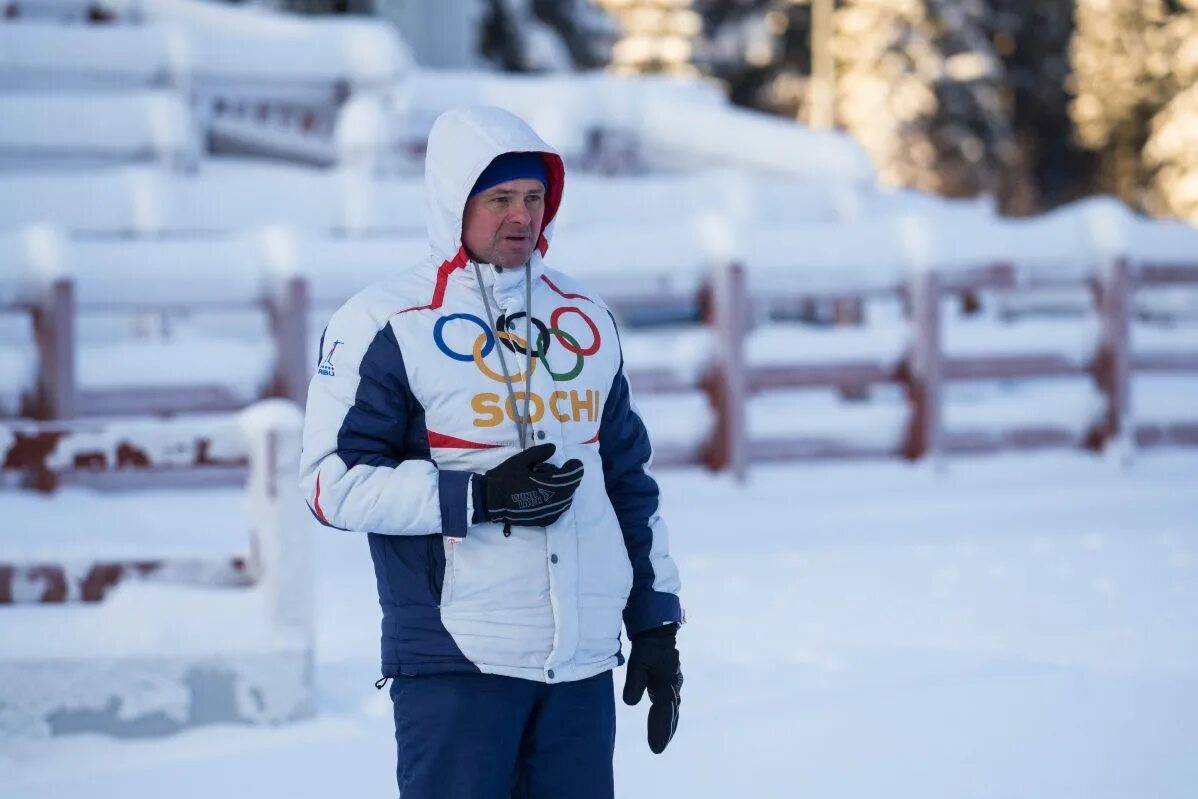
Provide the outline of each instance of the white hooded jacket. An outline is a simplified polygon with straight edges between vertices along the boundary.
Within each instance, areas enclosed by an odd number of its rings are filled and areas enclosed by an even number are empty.
[[[630,634],[681,619],[678,573],[669,554],[647,433],[632,403],[614,320],[603,302],[577,282],[544,264],[566,178],[561,158],[517,117],[496,108],[468,108],[443,113],[430,134],[425,173],[431,255],[424,261],[358,293],[333,316],[322,338],[319,363],[309,390],[300,481],[313,514],[326,526],[368,533],[383,614],[383,673],[390,676],[448,671],[478,671],[549,682],[585,679],[620,664],[621,619]],[[540,152],[548,178],[543,231],[527,269],[479,266],[486,287],[480,287],[461,240],[463,207],[476,180],[495,157],[508,152]],[[520,450],[516,415],[529,403],[532,441],[557,445],[552,463],[581,459],[585,472],[570,509],[548,528],[516,526],[506,538],[501,525],[481,520],[479,482],[474,478]],[[530,369],[525,363],[526,270],[531,276],[531,313],[536,345]],[[514,342],[495,336],[480,291],[490,289],[498,329],[517,336]],[[499,358],[503,346],[518,407],[512,409]]]

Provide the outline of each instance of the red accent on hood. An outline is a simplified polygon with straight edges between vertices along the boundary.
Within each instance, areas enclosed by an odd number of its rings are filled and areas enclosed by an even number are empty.
[[[544,231],[555,218],[560,206],[564,192],[565,171],[564,164],[559,156],[550,153],[540,152],[549,180],[549,184],[547,188],[545,213],[542,222],[542,230],[536,246],[543,258],[550,244],[544,235]]]
[[[586,444],[590,444],[598,442],[599,436],[599,431],[597,430],[594,436],[590,439],[581,443]]]
[[[320,475],[318,471],[316,480],[315,493],[313,503],[313,509],[319,519],[327,525],[332,526],[328,521],[320,505],[320,495],[321,491],[320,482]]]
[[[546,275],[542,274],[541,279],[547,283],[552,290],[564,298],[569,299],[582,299],[591,302],[590,298],[580,294],[572,293],[565,293],[550,280]]]
[[[430,448],[480,449],[497,448],[502,445],[474,442],[440,433],[433,431],[428,431],[427,435]]]
[[[406,313],[410,311],[431,310],[436,310],[442,305],[449,276],[453,271],[466,267],[469,257],[463,245],[453,259],[444,261],[438,269],[436,282],[433,295],[429,304],[405,309],[397,313]]]

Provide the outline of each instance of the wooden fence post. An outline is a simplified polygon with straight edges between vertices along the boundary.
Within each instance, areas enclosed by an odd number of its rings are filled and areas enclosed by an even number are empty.
[[[1131,368],[1130,317],[1131,293],[1134,287],[1130,266],[1126,258],[1118,258],[1110,262],[1102,275],[1098,295],[1101,338],[1098,356],[1095,365],[1095,379],[1106,397],[1107,405],[1101,432],[1101,440],[1104,447],[1121,439],[1134,441],[1134,431],[1130,429],[1131,399]]]
[[[60,419],[73,417],[77,414],[75,313],[74,286],[71,278],[56,278],[45,286],[33,311],[34,334],[38,355],[37,385],[34,414],[38,419]]]
[[[911,421],[904,455],[911,460],[935,455],[941,450],[942,398],[942,374],[939,276],[933,271],[927,270],[914,274],[908,283],[910,315],[913,337],[907,365],[908,395],[911,408]]]
[[[287,276],[276,279],[268,304],[268,308],[276,358],[275,373],[270,392],[271,396],[280,397],[292,400],[303,406],[306,402],[306,394],[309,380],[313,372],[313,353],[309,352],[308,337],[309,287],[306,279],[301,276]]]
[[[739,263],[727,264],[713,279],[709,291],[711,323],[716,340],[716,364],[708,389],[716,419],[713,435],[706,454],[707,465],[714,470],[730,470],[739,481],[745,478],[748,465],[748,447],[746,417],[747,390],[744,357],[744,340],[748,331],[748,313],[749,301],[743,268]]]
[[[312,672],[315,582],[311,522],[303,508],[297,477],[301,443],[302,413],[293,403],[285,400],[270,400],[253,405],[241,412],[238,423],[250,458],[247,489],[252,545],[249,572],[261,584],[268,610],[279,636],[304,662],[300,672],[305,675],[305,698],[298,706],[297,715],[308,715],[312,710]]]

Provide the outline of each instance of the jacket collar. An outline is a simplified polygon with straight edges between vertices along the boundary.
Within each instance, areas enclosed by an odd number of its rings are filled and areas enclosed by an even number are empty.
[[[530,274],[533,292],[537,291],[537,286],[545,272],[544,262],[539,252],[534,250],[527,270],[522,266],[507,268],[497,268],[489,264],[478,264],[484,287],[489,293],[503,313],[510,315],[526,310],[526,298],[525,277],[526,273]],[[467,287],[473,292],[478,292],[478,283],[475,275],[474,262],[466,261],[463,268],[454,269],[450,274],[450,279]]]

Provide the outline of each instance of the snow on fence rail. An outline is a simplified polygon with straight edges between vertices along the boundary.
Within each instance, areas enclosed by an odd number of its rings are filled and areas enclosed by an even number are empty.
[[[320,171],[257,163],[226,164],[218,160],[207,162],[197,174],[185,175],[138,167],[66,174],[0,174],[0,231],[17,231],[31,225],[50,224],[80,239],[226,236],[269,225],[286,225],[313,233],[355,237],[411,235],[424,236],[426,229],[423,179],[414,178],[377,180],[354,169]],[[824,225],[848,221],[862,214],[868,192],[845,182],[810,184],[726,170],[697,173],[612,177],[570,174],[568,194],[558,217],[558,229],[570,232],[560,243],[565,246],[587,230],[600,229],[606,238],[612,225],[640,226],[648,237],[662,238],[662,227],[706,216],[724,216],[761,226]],[[585,241],[580,249],[590,252],[593,242]]]
[[[1132,438],[1137,445],[1198,444],[1198,414],[1172,419],[1156,416],[1137,423],[1130,404],[1132,374],[1198,374],[1198,336],[1189,336],[1189,348],[1132,349],[1130,310],[1136,289],[1176,286],[1198,287],[1198,264],[1137,264],[1118,258],[1109,268],[1077,282],[1097,299],[1098,338],[1082,357],[1050,347],[985,348],[983,352],[957,354],[946,344],[944,301],[987,291],[1019,292],[1073,283],[1072,279],[1022,273],[1009,263],[965,270],[915,272],[902,282],[856,290],[826,286],[753,294],[746,286],[744,269],[731,264],[703,287],[702,299],[717,347],[708,369],[692,378],[661,368],[641,369],[629,358],[630,379],[640,392],[683,392],[700,386],[711,398],[715,419],[712,437],[703,448],[662,453],[664,463],[698,462],[743,473],[750,462],[815,457],[900,456],[915,459],[938,454],[1049,446],[1103,446],[1117,438]],[[753,434],[747,416],[748,398],[779,390],[829,388],[854,396],[886,383],[903,387],[909,403],[908,425],[892,444],[864,443],[832,434]],[[945,396],[950,383],[1071,376],[1091,378],[1105,400],[1101,419],[1062,426],[1053,422],[1048,409],[1042,409],[1042,419],[973,419],[965,425],[945,423]],[[815,332],[780,331],[752,339],[746,321],[760,316],[763,308],[814,302],[847,309],[846,318],[855,319],[866,302],[888,296],[906,306],[908,321],[884,347],[867,331],[865,348],[846,340],[865,332],[853,325]],[[775,354],[779,344],[800,349],[809,343],[814,351],[798,359],[782,360]],[[818,351],[840,337],[842,353],[828,356]]]
[[[86,488],[103,493],[187,488],[243,487],[249,490],[251,517],[241,531],[241,545],[217,559],[154,557],[155,539],[170,540],[169,530],[160,535],[140,530],[149,542],[132,550],[122,550],[117,559],[69,567],[41,561],[38,552],[51,553],[55,547],[39,542],[5,542],[0,553],[0,604],[101,600],[109,588],[124,579],[143,577],[206,584],[246,586],[260,582],[269,571],[273,581],[282,568],[279,549],[291,546],[285,539],[302,535],[281,524],[288,512],[283,503],[294,498],[291,457],[298,457],[299,412],[290,402],[278,400],[253,405],[238,414],[186,416],[169,419],[81,419],[50,421],[10,420],[0,424],[0,490],[16,488],[48,495],[66,489]],[[289,577],[284,577],[270,588],[287,593]],[[102,535],[86,542],[103,551]],[[172,525],[172,518],[157,520],[164,529]],[[25,561],[14,559],[25,546]],[[81,497],[73,494],[68,501],[79,502]],[[21,524],[20,514],[8,521]]]
[[[1129,414],[1131,374],[1198,374],[1198,341],[1191,335],[1149,337],[1133,348],[1132,302],[1138,291],[1198,285],[1198,264],[1114,258],[1089,268],[1023,269],[1008,263],[872,273],[851,272],[826,280],[809,268],[780,273],[728,265],[712,270],[650,271],[652,267],[610,254],[605,263],[623,263],[621,271],[591,274],[600,292],[625,316],[647,313],[695,316],[701,307],[712,336],[695,351],[690,368],[656,364],[638,357],[635,331],[627,336],[630,377],[641,394],[703,391],[710,397],[715,419],[710,442],[659,447],[659,463],[700,462],[741,472],[749,461],[812,456],[895,455],[917,458],[937,453],[1048,445],[1096,445],[1126,435],[1146,444],[1195,441],[1190,420],[1180,418],[1133,426]],[[24,403],[38,417],[48,419],[115,413],[148,413],[232,409],[263,395],[303,401],[313,362],[311,318],[323,318],[357,288],[423,255],[421,239],[297,238],[279,229],[254,237],[223,240],[184,240],[63,242],[46,231],[25,236],[26,259],[41,260],[24,283],[12,283],[1,304],[32,312],[38,354],[36,388]],[[207,378],[171,381],[149,371],[175,373],[170,360],[151,367],[139,384],[135,366],[125,366],[122,380],[105,387],[79,385],[77,316],[105,309],[255,309],[269,320],[266,345],[255,358],[251,341],[243,343],[231,363],[220,360]],[[749,399],[776,390],[823,387],[857,395],[880,383],[904,387],[908,397],[908,428],[887,445],[840,440],[832,436],[754,434],[746,420]],[[943,299],[987,292],[1018,293],[1063,286],[1094,298],[1090,339],[1071,346],[1023,340],[1012,347],[972,346],[955,338],[967,333],[943,320]],[[949,382],[1090,376],[1107,403],[1101,421],[1080,420],[1070,428],[1027,420],[995,430],[946,424],[943,396]],[[884,346],[859,323],[813,334],[810,328],[785,333],[802,344],[798,356],[783,360],[770,352],[771,327],[754,328],[752,321],[818,302],[845,321],[861,323],[865,305],[885,298],[908,309]],[[70,250],[87,268],[69,269],[56,261],[56,243]],[[673,257],[704,258],[702,246],[693,252]],[[186,371],[199,375],[204,364],[194,363]],[[634,236],[621,240],[636,249]]]
[[[91,730],[123,735],[159,734],[192,723],[217,721],[275,723],[309,714],[312,707],[312,565],[309,536],[295,482],[301,415],[290,402],[258,403],[238,414],[162,420],[11,421],[0,425],[0,494],[4,494],[6,535],[0,542],[0,607],[6,638],[0,650],[0,734],[40,735]],[[47,613],[39,604],[84,603],[66,613]],[[136,504],[121,500],[136,491]]]

